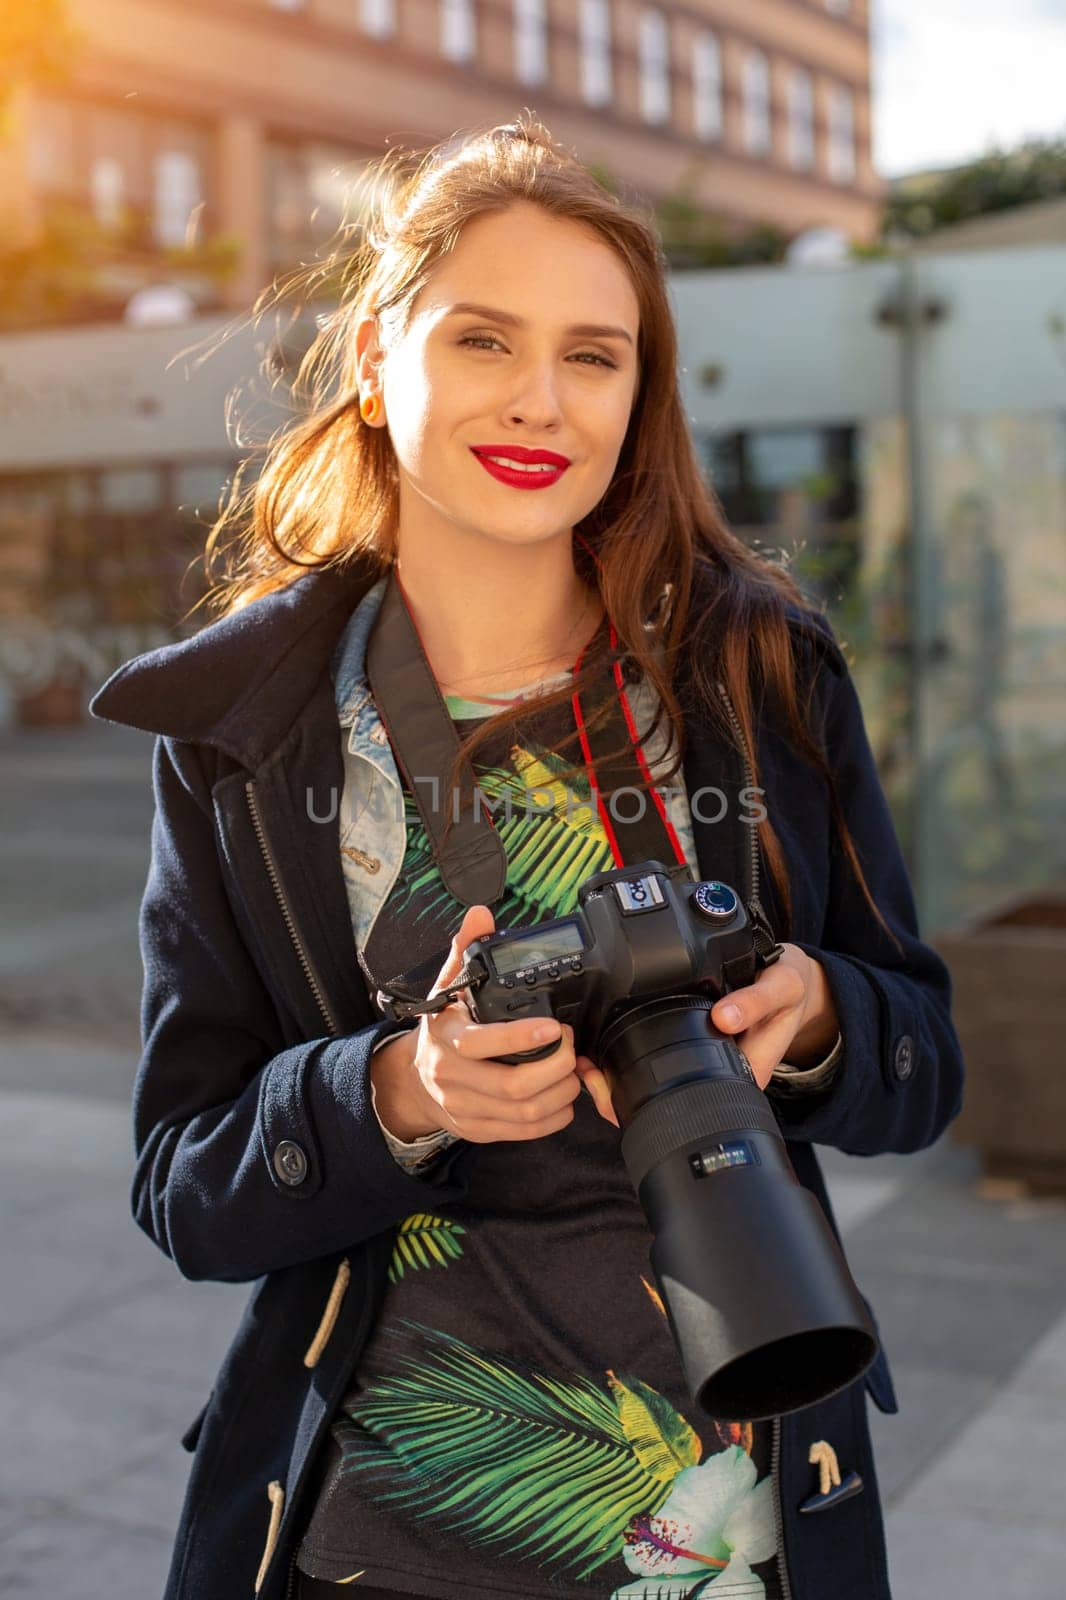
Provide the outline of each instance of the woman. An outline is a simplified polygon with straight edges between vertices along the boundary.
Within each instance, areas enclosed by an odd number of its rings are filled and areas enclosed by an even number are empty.
[[[711,1020],[736,1039],[772,1102],[798,1176],[831,1216],[812,1142],[863,1154],[920,1149],[938,1137],[959,1107],[961,1067],[944,964],[918,937],[913,900],[847,668],[829,628],[785,573],[735,540],[706,491],[686,428],[662,254],[647,217],[614,199],[533,120],[523,121],[379,167],[375,210],[341,277],[341,299],[300,374],[309,414],[275,442],[252,490],[236,497],[215,535],[247,513],[212,625],[122,666],[92,700],[94,714],[153,731],[156,811],[142,916],[144,1049],[135,1091],[135,1219],[189,1278],[259,1282],[204,1409],[185,1437],[194,1458],[166,1593],[169,1600],[364,1594],[716,1597],[882,1600],[889,1593],[864,1394],[896,1410],[885,1360],[826,1402],[771,1422],[717,1424],[692,1406],[647,1264],[648,1232],[622,1163],[608,1083],[571,1028],[525,1020],[480,1025],[460,996],[413,1024],[381,1018],[374,987],[443,947],[434,993],[458,977],[469,941],[499,926],[531,926],[572,909],[579,884],[621,849],[581,756],[574,714],[598,682],[624,697],[645,789],[679,862],[735,886],[781,941],[781,957],[715,1004]],[[465,906],[448,893],[431,816],[367,665],[384,597],[401,595],[458,736],[491,802],[533,790],[549,801],[496,824],[507,860],[497,896]],[[499,1057],[540,1047],[545,1025],[558,1041],[545,1059],[506,1066]]]

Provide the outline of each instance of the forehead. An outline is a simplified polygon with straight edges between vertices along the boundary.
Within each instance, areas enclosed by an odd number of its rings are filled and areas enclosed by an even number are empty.
[[[581,323],[611,324],[625,328],[635,340],[639,324],[639,303],[628,270],[614,249],[585,225],[551,216],[535,206],[523,204],[498,213],[473,219],[463,229],[452,251],[438,262],[412,307],[414,314],[438,322],[458,302],[472,302],[506,311],[521,319],[561,327]]]

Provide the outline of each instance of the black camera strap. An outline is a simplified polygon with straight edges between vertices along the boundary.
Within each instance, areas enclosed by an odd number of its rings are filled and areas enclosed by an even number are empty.
[[[491,904],[504,892],[507,862],[503,844],[484,809],[476,803],[476,780],[468,762],[463,763],[458,791],[442,803],[460,741],[430,666],[394,565],[366,646],[366,672],[373,699],[408,788],[416,804],[445,887],[462,905]]]

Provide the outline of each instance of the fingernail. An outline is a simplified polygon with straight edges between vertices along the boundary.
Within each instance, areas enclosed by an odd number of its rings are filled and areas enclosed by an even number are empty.
[[[559,1037],[560,1027],[558,1022],[547,1021],[538,1025],[534,1031],[534,1037],[537,1042]]]
[[[729,1026],[736,1026],[741,1022],[742,1018],[741,1012],[737,1006],[732,1004],[727,1004],[722,1007],[719,1013],[719,1017],[723,1023]]]

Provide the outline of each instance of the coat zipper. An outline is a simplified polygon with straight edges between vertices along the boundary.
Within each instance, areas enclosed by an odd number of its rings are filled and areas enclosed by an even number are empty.
[[[295,920],[266,831],[256,795],[254,780],[245,780],[245,790],[249,811],[263,860],[293,945],[319,1010],[331,1035],[339,1037],[340,1029]],[[283,1600],[291,1600],[295,1591],[299,1543],[295,1542],[289,1560]]]
[[[792,1600],[792,1589],[785,1556],[784,1522],[780,1486],[780,1467],[782,1423],[780,1415],[772,1419],[771,1473],[773,1506],[777,1547],[777,1562],[782,1600]],[[749,825],[749,848],[748,881],[749,903],[766,922],[766,916],[759,899],[760,871],[757,831],[754,825]],[[717,686],[725,706],[735,735],[737,746],[743,760],[748,787],[754,789],[754,775],[739,719],[725,686],[719,680]]]
[[[290,1558],[287,1581],[285,1591],[284,1600],[292,1600],[295,1586],[296,1563],[298,1548],[294,1540],[294,1547]]]
[[[255,791],[254,780],[247,780],[244,786],[252,822],[267,871],[293,945],[319,1010],[331,1035],[338,1036],[340,1031],[335,1015],[328,1001],[296,924],[265,829]]]
[[[784,1522],[780,1488],[780,1465],[782,1424],[780,1415],[773,1418],[772,1428],[771,1471],[774,1514],[777,1543],[777,1563],[783,1600],[792,1600],[792,1590],[785,1557]]]

